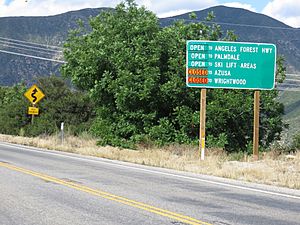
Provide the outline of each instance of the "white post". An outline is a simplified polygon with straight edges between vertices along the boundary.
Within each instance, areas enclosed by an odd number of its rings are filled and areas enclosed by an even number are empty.
[[[64,122],[61,122],[61,143],[63,146],[64,142]]]

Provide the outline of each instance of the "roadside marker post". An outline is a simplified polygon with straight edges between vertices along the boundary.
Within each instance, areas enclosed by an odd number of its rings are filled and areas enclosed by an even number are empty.
[[[64,142],[64,122],[61,122],[61,143],[63,146]]]

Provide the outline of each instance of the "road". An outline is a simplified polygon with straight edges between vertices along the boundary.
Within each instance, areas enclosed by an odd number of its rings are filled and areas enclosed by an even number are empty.
[[[64,225],[68,224],[77,225],[114,225],[118,224],[143,225],[161,225],[206,224],[224,225],[235,224],[300,225],[300,191],[263,185],[259,185],[219,178],[139,165],[128,163],[53,151],[44,150],[5,143],[0,143],[0,225]]]

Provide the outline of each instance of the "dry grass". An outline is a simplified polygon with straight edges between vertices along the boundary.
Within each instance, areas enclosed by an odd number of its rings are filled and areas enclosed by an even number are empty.
[[[80,154],[124,161],[147,165],[197,173],[212,175],[234,179],[253,182],[280,186],[297,189],[300,189],[300,151],[291,156],[279,155],[275,152],[264,153],[259,161],[253,161],[251,157],[244,156],[242,161],[230,161],[230,158],[221,149],[212,149],[208,150],[204,161],[199,160],[199,151],[194,147],[174,145],[161,149],[148,149],[134,150],[122,149],[111,147],[102,147],[96,146],[96,140],[87,136],[83,137],[67,137],[63,145],[57,137],[53,136],[30,138],[4,135],[0,135],[0,141],[15,143],[43,148],[75,153]]]

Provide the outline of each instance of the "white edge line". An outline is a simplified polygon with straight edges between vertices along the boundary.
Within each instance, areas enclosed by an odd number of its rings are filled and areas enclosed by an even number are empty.
[[[10,147],[15,147],[22,150],[27,149],[25,150],[42,153],[46,153],[52,155],[68,158],[78,160],[90,162],[96,163],[95,162],[106,164],[112,166],[125,168],[134,170],[141,171],[154,174],[158,174],[166,176],[180,178],[188,180],[199,181],[203,182],[220,186],[235,188],[237,189],[251,191],[270,195],[289,198],[300,200],[300,196],[279,193],[270,191],[266,191],[258,189],[240,186],[236,185],[228,184],[221,182],[207,180],[203,179],[180,175],[169,173],[163,172],[147,169],[139,168],[131,166],[122,165],[112,161],[110,162],[102,161],[105,160],[110,160],[108,159],[98,158],[98,161],[97,159],[93,159],[83,158],[85,156],[80,155],[76,156],[70,156],[65,154],[71,154],[69,153],[62,152],[63,154],[57,152],[53,152],[50,150],[44,150],[40,149],[40,150],[33,147],[27,146],[22,147],[22,145],[10,144],[8,144],[1,142],[0,145],[2,145]],[[73,154],[75,153],[70,153]],[[90,157],[92,156],[87,156]]]

